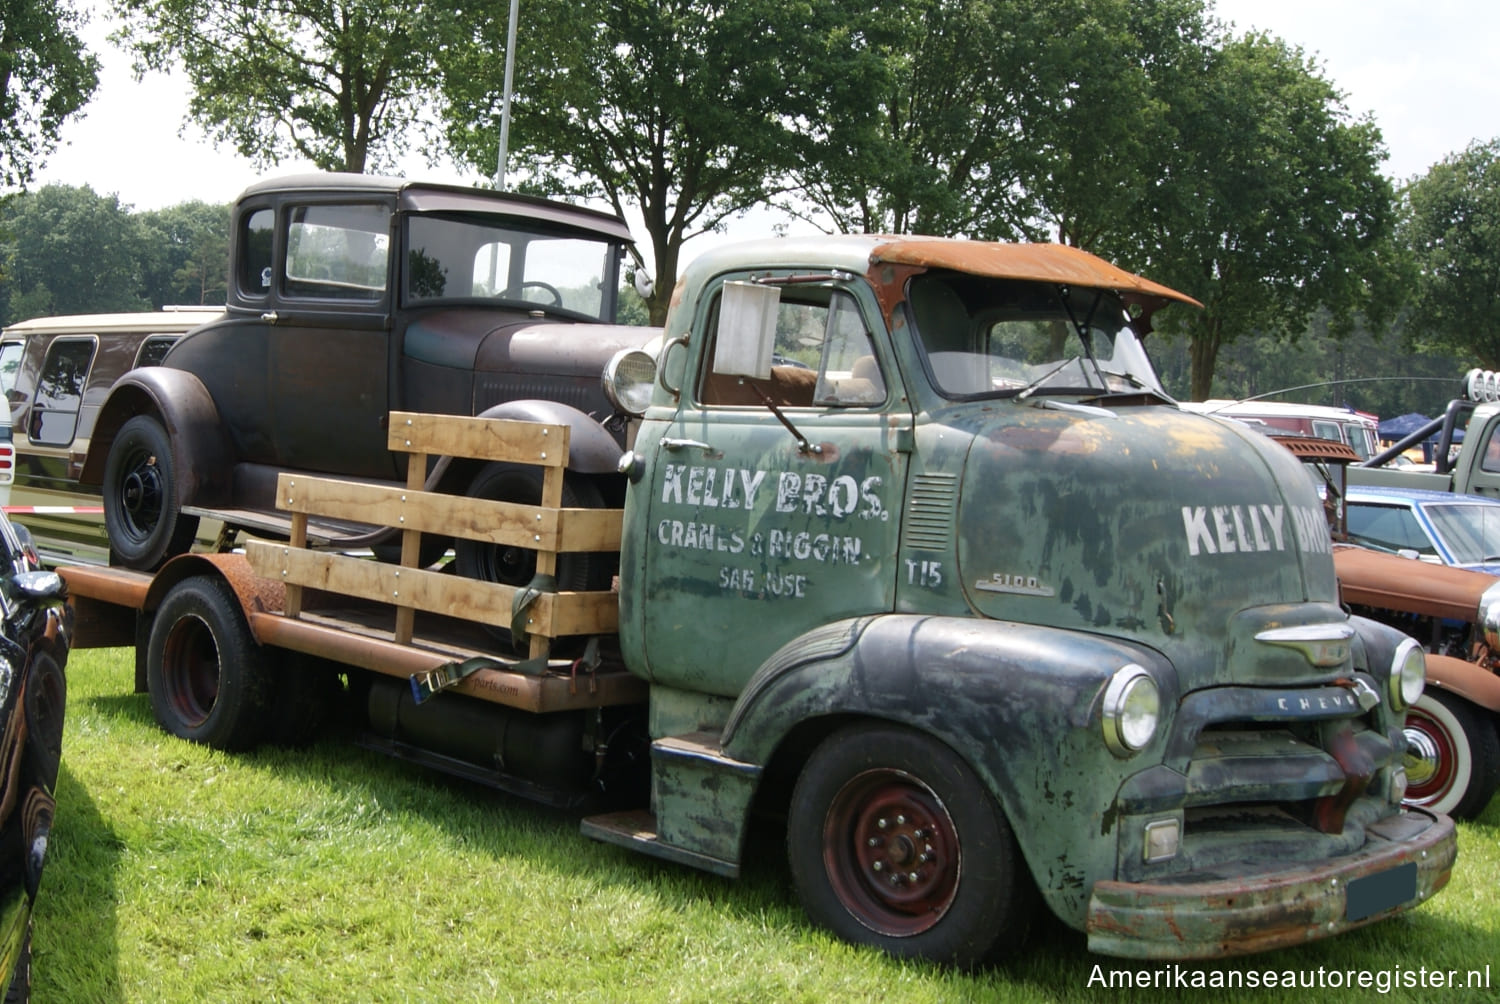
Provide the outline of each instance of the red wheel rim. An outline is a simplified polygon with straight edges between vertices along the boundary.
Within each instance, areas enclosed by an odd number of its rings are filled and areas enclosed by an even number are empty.
[[[216,702],[219,686],[219,652],[213,635],[206,623],[195,617],[185,617],[173,626],[163,646],[162,671],[166,699],[177,717],[186,727],[197,727],[206,720]]]
[[[1404,757],[1404,765],[1408,779],[1408,787],[1404,801],[1409,804],[1423,806],[1437,802],[1451,790],[1457,770],[1457,745],[1449,730],[1432,716],[1415,707],[1408,710],[1404,734],[1407,748]]]
[[[860,923],[876,933],[898,937],[916,935],[935,926],[953,902],[959,883],[961,858],[956,825],[938,796],[917,778],[899,770],[881,769],[864,772],[844,785],[829,807],[824,830],[824,862],[835,893]]]

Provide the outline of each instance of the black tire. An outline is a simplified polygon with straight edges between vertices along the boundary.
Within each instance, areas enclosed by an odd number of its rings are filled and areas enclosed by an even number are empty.
[[[214,577],[200,576],[178,582],[167,594],[155,614],[148,645],[147,680],[153,711],[159,724],[171,734],[221,750],[244,750],[256,746],[266,734],[272,705],[271,693],[274,676],[267,665],[266,654],[252,638],[240,605],[228,586]]]
[[[112,563],[140,570],[153,571],[169,557],[190,550],[199,520],[181,515],[182,500],[169,437],[159,421],[151,415],[137,415],[125,423],[116,434],[106,459],[103,488],[103,505]]]
[[[812,753],[795,786],[788,815],[787,834],[789,867],[802,904],[812,920],[849,942],[874,946],[889,954],[970,968],[1017,949],[1023,939],[1038,896],[1005,817],[972,769],[947,746],[923,734],[893,726],[864,724],[845,728],[826,739]]]
[[[62,666],[49,652],[38,650],[32,656],[24,691],[24,710],[27,724],[26,739],[34,780],[50,792],[55,789],[61,757],[66,703],[66,677]]]
[[[536,550],[457,539],[454,546],[456,572],[460,576],[520,587],[532,582],[536,566]],[[543,469],[534,465],[487,463],[470,484],[466,497],[536,505],[542,500]],[[556,571],[557,590],[568,591],[607,588],[612,569],[608,553],[584,553],[559,554]],[[603,500],[596,487],[588,481],[570,476],[564,480],[561,505],[565,508],[603,508]]]
[[[1492,714],[1453,694],[1430,687],[1407,713],[1405,728],[1406,750],[1404,761],[1408,782],[1405,803],[1450,815],[1458,819],[1470,819],[1482,812],[1500,785],[1500,736]]]

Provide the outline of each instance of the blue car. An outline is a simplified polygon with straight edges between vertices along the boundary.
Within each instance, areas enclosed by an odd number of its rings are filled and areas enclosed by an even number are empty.
[[[71,638],[71,615],[64,602],[64,582],[55,572],[43,570],[29,534],[0,514],[0,988],[7,988],[4,1001],[25,1001],[29,998],[31,913],[39,885],[46,848],[55,813],[54,793],[60,762],[66,694],[65,668]]]
[[[1424,560],[1500,575],[1500,499],[1420,489],[1350,486],[1345,494],[1349,540],[1377,550],[1401,553]]]

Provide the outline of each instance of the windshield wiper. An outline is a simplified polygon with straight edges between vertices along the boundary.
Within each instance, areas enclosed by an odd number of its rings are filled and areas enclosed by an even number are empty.
[[[1079,356],[1072,356],[1063,360],[1047,372],[1030,383],[1015,395],[1017,400],[1025,400],[1033,394],[1062,369],[1078,360]]]

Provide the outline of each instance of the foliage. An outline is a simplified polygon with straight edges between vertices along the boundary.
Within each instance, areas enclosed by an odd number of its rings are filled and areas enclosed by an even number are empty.
[[[1414,345],[1437,348],[1472,356],[1483,368],[1500,368],[1500,141],[1477,142],[1437,164],[1400,192],[1401,244],[1410,249],[1418,268],[1412,327]]]
[[[100,196],[90,188],[50,185],[10,199],[0,216],[0,269],[5,277],[0,292],[4,302],[0,317],[7,323],[41,315],[147,310],[142,264],[156,249],[142,221],[121,205],[116,195]]]
[[[653,324],[662,321],[676,278],[683,243],[774,195],[780,178],[796,165],[829,157],[827,123],[846,119],[868,105],[869,83],[880,70],[867,38],[889,14],[839,0],[746,0],[649,4],[626,0],[579,4],[566,0],[538,0],[526,7],[526,25],[517,45],[518,85],[513,99],[511,139],[527,188],[554,196],[602,197],[622,214],[628,205],[639,208],[654,257],[657,283],[650,304]],[[472,41],[443,54],[443,81],[450,141],[460,155],[487,172],[496,162],[498,124],[503,95],[504,8],[497,4],[490,18],[477,14]]]
[[[0,0],[0,189],[26,184],[56,146],[62,123],[79,112],[95,92],[98,80],[98,58],[86,51],[78,33],[86,18],[63,0]]]
[[[141,220],[147,232],[151,252],[145,263],[145,292],[153,308],[158,309],[168,304],[203,305],[224,303],[226,294],[230,206],[193,201],[141,214]]]
[[[1313,982],[1367,973],[1373,979],[1455,970],[1460,980],[1491,962],[1500,913],[1500,799],[1476,822],[1459,825],[1461,851],[1451,883],[1433,901],[1406,915],[1307,946],[1236,959],[1170,964],[1089,955],[1080,935],[1039,917],[1026,948],[1000,968],[966,974],[897,960],[838,942],[808,924],[791,891],[775,827],[758,835],[743,876],[732,882],[583,839],[576,818],[375,755],[332,738],[303,749],[228,756],[163,735],[153,724],[148,697],[132,693],[133,658],[127,649],[77,651],[69,662],[66,728],[57,813],[35,918],[35,1000],[124,1002],[597,1000],[624,1001],[990,1001],[1003,1004],[1065,1000],[1088,1004],[1205,999],[1191,981],[1242,980],[1232,999],[1252,1004],[1300,999],[1308,992],[1254,987],[1248,980],[1291,972]],[[1430,1002],[1433,989],[1396,983],[1380,1000]],[[1123,994],[1107,982],[1138,974],[1171,983]]]
[[[1160,178],[1133,210],[1142,222],[1135,234],[1114,236],[1098,251],[1203,301],[1205,311],[1174,308],[1166,318],[1170,329],[1189,336],[1193,354],[1192,398],[1206,397],[1220,347],[1254,332],[1285,338],[1302,334],[1317,311],[1328,310],[1334,336],[1347,335],[1360,315],[1377,328],[1393,313],[1401,295],[1399,263],[1392,240],[1393,196],[1390,183],[1377,169],[1384,156],[1378,129],[1369,119],[1351,120],[1332,84],[1297,50],[1274,38],[1252,34],[1204,51],[1204,63],[1178,80],[1166,115],[1174,137],[1161,151]]]
[[[138,71],[181,68],[191,85],[189,116],[215,140],[228,143],[259,166],[270,166],[289,158],[305,158],[322,169],[358,172],[392,166],[422,129],[435,57],[444,44],[443,33],[467,15],[439,0],[116,0],[113,6],[123,25],[116,37],[136,55]]]

